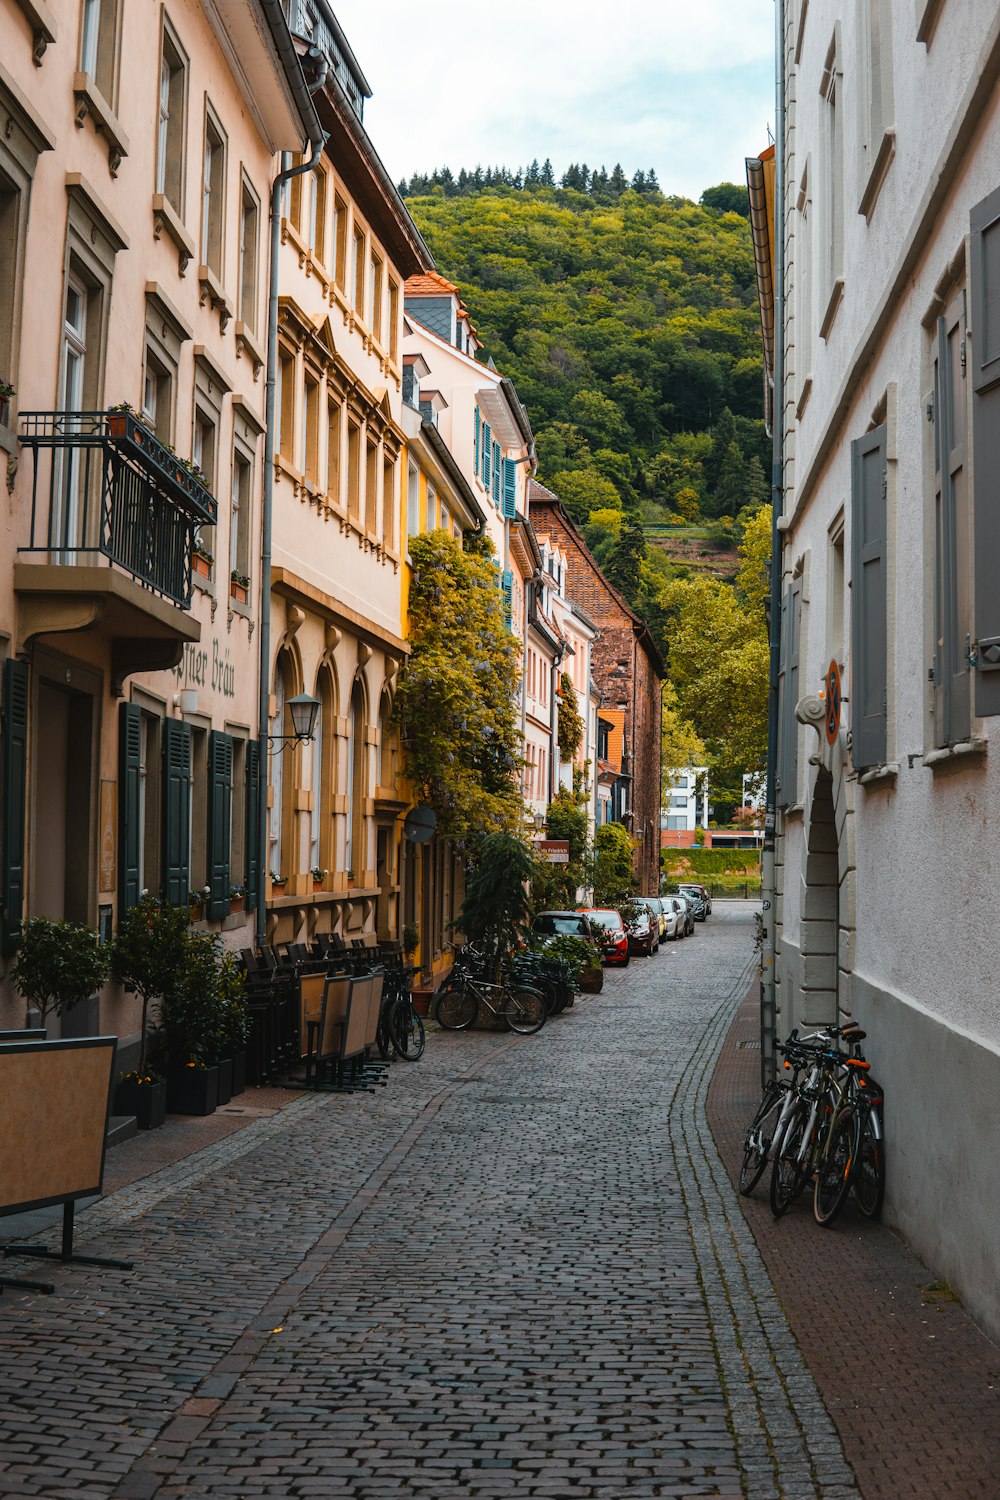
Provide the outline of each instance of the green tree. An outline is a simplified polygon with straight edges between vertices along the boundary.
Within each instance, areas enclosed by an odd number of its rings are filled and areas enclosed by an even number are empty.
[[[630,903],[636,888],[633,866],[634,842],[623,824],[611,822],[603,825],[596,830],[593,878],[594,901],[596,906],[620,909]]]
[[[641,567],[646,554],[646,542],[642,527],[633,516],[626,516],[605,568],[606,577],[624,596],[631,603],[639,598],[641,590]]]
[[[110,954],[112,976],[128,991],[138,995],[142,1005],[139,1072],[146,1073],[148,1039],[148,1016],[150,1003],[170,991],[184,958],[186,938],[190,923],[189,907],[173,907],[147,893],[120,919]]]
[[[700,205],[726,213],[736,213],[749,220],[750,211],[748,190],[744,184],[722,183],[703,191],[699,200]]]
[[[579,712],[578,700],[571,680],[568,674],[563,672],[560,677],[557,736],[561,762],[573,762],[583,742],[584,724]]]
[[[606,509],[621,510],[621,502],[619,494],[615,486],[592,469],[562,470],[551,477],[551,487],[562,501],[570,515],[578,522],[584,522],[592,511]]]
[[[525,938],[530,921],[530,908],[527,891],[536,861],[521,837],[508,833],[491,833],[479,842],[469,871],[458,924],[469,942],[483,954],[489,971],[496,973],[500,964]]]
[[[675,783],[678,773],[687,767],[705,765],[707,758],[707,752],[704,744],[691,723],[684,717],[680,709],[676,691],[672,683],[668,680],[662,684],[661,761],[662,800],[666,806],[671,788]]]

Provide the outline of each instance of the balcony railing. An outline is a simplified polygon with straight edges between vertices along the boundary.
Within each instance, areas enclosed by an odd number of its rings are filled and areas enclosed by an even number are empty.
[[[112,412],[22,412],[20,442],[33,456],[30,538],[18,553],[39,555],[51,564],[78,565],[103,557],[132,576],[142,586],[185,609],[191,606],[191,555],[199,525],[215,523],[216,502],[197,477],[130,413]]]

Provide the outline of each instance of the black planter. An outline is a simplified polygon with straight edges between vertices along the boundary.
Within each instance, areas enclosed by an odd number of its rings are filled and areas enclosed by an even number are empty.
[[[217,1063],[218,1077],[217,1104],[221,1106],[229,1103],[232,1096],[233,1062],[232,1057],[220,1058]]]
[[[246,1087],[247,1061],[247,1053],[244,1048],[234,1054],[232,1061],[232,1087],[231,1096],[235,1097],[243,1093]]]
[[[214,1112],[218,1101],[218,1085],[219,1071],[217,1067],[189,1067],[185,1065],[170,1065],[166,1068],[167,1088],[167,1110],[171,1113],[206,1116]]]
[[[134,1116],[139,1129],[150,1129],[159,1127],[164,1123],[167,1106],[167,1084],[162,1081],[154,1084],[118,1083],[115,1095],[115,1114]]]

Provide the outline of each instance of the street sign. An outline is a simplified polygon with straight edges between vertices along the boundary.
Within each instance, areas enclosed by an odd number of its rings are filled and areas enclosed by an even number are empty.
[[[826,699],[826,715],[825,726],[827,742],[832,745],[836,742],[839,733],[842,703],[840,668],[835,658],[830,663],[825,679]]]
[[[569,840],[547,840],[543,839],[538,841],[536,845],[540,857],[550,863],[569,864]]]

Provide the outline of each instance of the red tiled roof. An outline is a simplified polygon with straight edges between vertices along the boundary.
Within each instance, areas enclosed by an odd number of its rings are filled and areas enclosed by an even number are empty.
[[[459,297],[458,288],[436,272],[430,272],[411,276],[405,281],[405,297],[439,296],[443,293]]]

